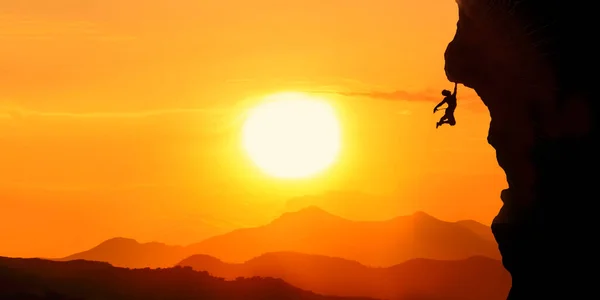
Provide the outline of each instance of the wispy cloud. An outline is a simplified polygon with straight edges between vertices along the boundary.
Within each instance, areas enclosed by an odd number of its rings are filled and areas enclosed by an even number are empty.
[[[359,98],[365,98],[380,101],[397,101],[420,102],[426,102],[437,103],[442,100],[441,89],[439,91],[430,89],[415,92],[403,90],[387,91],[341,91],[333,89],[313,90],[311,93],[318,94],[324,94],[335,95],[344,97]],[[473,111],[484,112],[486,109],[476,92],[471,89],[463,88],[459,87],[458,98],[459,106]],[[402,111],[398,114],[410,114],[410,111]]]
[[[71,112],[49,111],[40,111],[11,107],[0,107],[0,117],[17,119],[21,119],[29,117],[51,117],[74,118],[95,118],[99,119],[124,118],[140,118],[166,115],[183,114],[191,114],[198,113],[202,114],[217,115],[223,111],[220,109],[215,109],[211,108],[205,109],[196,108],[180,109],[151,110],[145,111],[121,112],[85,112],[79,113]]]
[[[411,92],[400,90],[388,92],[377,91],[363,92],[337,92],[338,95],[352,97],[364,97],[384,100],[393,101],[432,101],[430,102],[440,101],[440,96],[434,94],[430,92]]]
[[[391,101],[418,101],[439,102],[443,97],[441,93],[430,90],[417,92],[411,92],[402,90],[389,91],[391,92],[381,91],[369,91],[365,92],[351,91],[313,91],[313,93],[322,94],[334,94],[347,97],[360,97]],[[478,98],[470,93],[460,97],[463,100],[468,100],[470,101]]]
[[[105,41],[115,41],[136,39],[137,37],[110,32],[99,25],[93,22],[66,20],[46,19],[35,16],[31,16],[18,14],[5,14],[0,14],[0,39],[28,39],[43,40],[59,38],[75,37]]]
[[[233,130],[239,126],[233,111],[225,107],[207,108],[188,108],[153,110],[125,112],[75,112],[53,111],[41,111],[19,108],[9,108],[0,106],[0,129],[5,129],[9,126],[18,126],[27,125],[21,129],[34,132],[51,128],[56,132],[81,132],[87,130],[107,130],[112,134],[118,134],[113,128],[121,128],[126,131],[134,127],[139,128],[149,127],[155,134],[169,135],[171,133],[191,132],[197,136],[216,138],[227,137]]]

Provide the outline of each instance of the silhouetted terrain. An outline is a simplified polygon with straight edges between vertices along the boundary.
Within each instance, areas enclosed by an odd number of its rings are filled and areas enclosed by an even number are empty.
[[[113,267],[106,263],[82,261],[59,262],[37,259],[0,258],[0,299],[21,300],[37,299],[70,300],[88,299],[92,300],[148,300],[155,299],[166,300],[190,299],[207,300],[250,300],[255,299],[268,300],[303,299],[310,300],[358,299],[362,298],[343,298],[322,296],[296,288],[279,279],[257,277],[245,279],[239,278],[233,281],[229,281],[211,276],[207,273],[195,271],[190,268],[179,267],[164,269],[127,269]]]
[[[189,250],[182,246],[173,246],[160,243],[139,243],[133,239],[121,238],[114,238],[104,242],[89,250],[66,257],[59,260],[64,261],[83,259],[93,261],[107,262],[114,266],[133,268],[146,268],[171,267],[178,261],[190,254]]]
[[[401,211],[404,203],[394,198],[387,199],[377,196],[358,191],[334,191],[328,191],[321,194],[299,196],[288,199],[285,203],[285,212],[295,212],[309,207],[316,206],[341,217],[353,220],[381,220],[393,218]],[[379,209],[372,209],[364,210],[365,205],[371,208],[377,207]]]
[[[459,224],[441,221],[422,212],[385,221],[361,222],[340,218],[316,207],[311,207],[297,212],[284,214],[266,226],[254,228],[236,230],[230,233],[214,237],[189,247],[195,254],[207,254],[231,262],[243,262],[268,252],[289,251],[338,257],[357,261],[369,266],[391,266],[415,258],[425,258],[447,260],[463,259],[478,255],[499,258],[499,253],[496,244],[482,238],[477,234]]]
[[[286,213],[269,224],[261,227],[241,229],[222,235],[210,238],[202,242],[185,247],[169,246],[155,243],[140,244],[133,240],[120,238],[109,240],[90,250],[72,255],[61,260],[83,259],[108,262],[116,266],[129,267],[169,267],[194,254],[204,254],[216,257],[225,261],[240,263],[269,252],[277,252],[288,251],[337,257],[353,260],[371,266],[390,266],[416,258],[451,260],[465,259],[474,256],[486,256],[492,258],[500,258],[496,243],[485,236],[485,229],[477,228],[477,233],[471,230],[472,226],[467,226],[460,222],[445,222],[421,212],[408,216],[404,216],[385,221],[352,221],[333,215],[314,206],[292,213]]]
[[[371,268],[353,261],[331,257],[285,252],[265,254],[241,264],[229,264],[210,256],[196,255],[182,261],[179,265],[192,267],[196,270],[208,271],[213,276],[228,278],[261,276],[280,278],[297,287],[319,293],[342,296],[364,296],[388,299],[402,299],[420,297],[424,299],[505,300],[511,285],[511,279],[509,274],[503,267],[500,261],[483,257],[473,257],[465,260],[447,261],[417,259],[387,268]]]

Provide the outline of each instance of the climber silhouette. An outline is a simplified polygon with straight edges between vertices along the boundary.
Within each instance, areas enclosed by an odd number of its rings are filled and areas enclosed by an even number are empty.
[[[455,83],[453,94],[448,90],[444,90],[441,92],[443,96],[445,96],[443,100],[438,104],[437,104],[433,110],[434,114],[444,103],[448,105],[446,109],[445,108],[445,113],[436,124],[436,128],[446,123],[452,126],[456,125],[456,121],[454,116],[454,112],[456,108],[457,104],[457,100],[456,96],[457,92],[457,83]]]

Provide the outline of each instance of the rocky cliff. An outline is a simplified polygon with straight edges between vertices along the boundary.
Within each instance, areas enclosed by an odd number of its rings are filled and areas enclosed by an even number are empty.
[[[488,108],[491,118],[488,141],[495,149],[498,163],[504,169],[509,188],[501,192],[503,206],[493,223],[492,229],[503,257],[504,266],[512,274],[513,284],[509,299],[543,299],[560,296],[570,299],[584,299],[584,293],[594,290],[593,276],[585,270],[597,264],[598,248],[595,241],[596,234],[594,220],[598,214],[591,209],[599,198],[598,181],[599,154],[595,144],[598,140],[598,95],[600,91],[595,91],[599,55],[596,12],[593,6],[595,1],[569,0],[457,0],[459,11],[457,30],[445,53],[447,78],[451,81],[461,83],[475,90]]]

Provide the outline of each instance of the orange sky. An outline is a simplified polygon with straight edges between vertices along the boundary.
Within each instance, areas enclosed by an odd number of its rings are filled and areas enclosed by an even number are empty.
[[[82,250],[113,236],[127,236],[143,241],[156,240],[174,244],[192,243],[216,232],[266,223],[285,210],[286,199],[340,190],[361,203],[348,217],[368,219],[392,217],[422,209],[443,220],[474,219],[489,225],[500,206],[499,192],[506,185],[492,148],[486,143],[489,114],[473,93],[463,87],[459,91],[458,125],[434,129],[439,114],[430,113],[442,88],[452,89],[443,72],[443,53],[455,30],[457,11],[455,1],[327,0],[280,1],[272,0],[153,0],[22,0],[0,2],[0,174],[0,255],[57,257]],[[263,176],[244,156],[239,142],[240,121],[247,108],[264,96],[281,90],[315,93],[330,100],[339,113],[345,137],[338,163],[315,179],[289,182]],[[341,214],[344,205],[322,196],[323,207]]]

